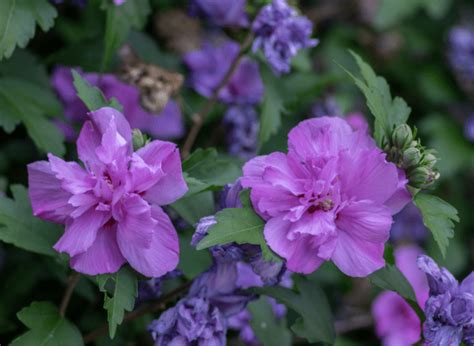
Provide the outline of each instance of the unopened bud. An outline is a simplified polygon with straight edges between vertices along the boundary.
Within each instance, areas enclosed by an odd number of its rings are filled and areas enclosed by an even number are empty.
[[[132,139],[134,151],[135,151],[143,147],[146,143],[146,139],[145,137],[139,129],[133,129],[132,134]]]
[[[439,173],[426,166],[420,166],[413,170],[409,175],[409,180],[411,185],[415,187],[421,188],[425,188],[429,186],[435,182],[439,177]]]
[[[398,148],[402,149],[406,147],[412,142],[413,138],[413,134],[411,128],[406,124],[400,124],[400,125],[396,127],[392,134],[392,144]]]
[[[437,157],[436,156],[433,152],[429,151],[428,151],[424,153],[424,154],[422,162],[425,166],[432,168],[434,167],[437,161]]]
[[[402,157],[403,162],[403,166],[406,168],[415,167],[419,164],[421,160],[421,155],[422,157],[420,150],[414,147],[410,147],[403,152],[403,159]]]

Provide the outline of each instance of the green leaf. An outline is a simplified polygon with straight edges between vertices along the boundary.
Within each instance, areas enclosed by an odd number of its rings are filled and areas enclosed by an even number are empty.
[[[372,68],[359,57],[358,55],[351,51],[351,53],[356,61],[363,79],[359,79],[347,70],[343,68],[350,76],[361,91],[365,95],[368,107],[375,118],[375,138],[380,147],[386,137],[390,135],[394,126],[407,122],[411,110],[403,99],[396,97],[392,99],[389,86],[385,79],[376,75]]]
[[[385,267],[375,272],[369,276],[369,280],[375,285],[385,290],[394,291],[407,300],[410,305],[415,311],[420,318],[420,320],[424,320],[424,315],[417,303],[415,292],[410,284],[403,274],[395,265],[391,265],[387,264]]]
[[[33,216],[31,206],[28,197],[26,187],[19,185],[12,185],[11,189],[14,199],[10,199],[6,197],[0,197],[0,240],[14,245],[25,250],[45,255],[56,256],[57,252],[54,251],[53,246],[59,238],[62,232],[60,226],[58,225],[43,221]]]
[[[255,244],[261,247],[264,258],[269,261],[278,262],[282,260],[277,256],[268,248],[263,235],[263,231],[265,223],[251,208],[227,208],[215,214],[217,223],[209,229],[208,234],[197,246],[198,251],[216,245],[234,242],[238,244]]]
[[[203,183],[208,185],[209,188],[219,188],[228,183],[232,183],[242,174],[241,170],[237,165],[234,160],[224,157],[218,155],[217,151],[213,148],[207,149],[198,149],[191,154],[183,163],[183,171],[191,177]]]
[[[151,11],[150,5],[148,0],[136,0],[132,1],[127,1],[120,6],[118,6],[111,4],[107,7],[106,30],[105,35],[105,49],[102,64],[102,70],[105,70],[109,64],[112,56],[116,51],[126,40],[132,28],[139,30],[143,28],[146,23],[147,18]]]
[[[0,3],[0,61],[3,57],[8,58],[12,55],[16,45],[24,49],[28,42],[35,34],[36,24],[40,26],[43,31],[48,31],[53,25],[57,12],[54,6],[47,0],[2,0]]]
[[[117,326],[121,324],[123,320],[125,311],[132,311],[134,307],[135,299],[137,296],[137,279],[134,273],[127,267],[122,267],[117,273],[101,275],[97,276],[97,281],[100,289],[104,294],[104,308],[107,312],[109,327],[109,335],[112,340],[116,332]],[[113,282],[114,286],[112,295],[109,295],[106,285],[110,279]]]
[[[202,217],[207,216],[214,214],[215,210],[215,205],[213,196],[212,192],[208,191],[204,191],[193,195],[186,195],[171,205],[172,208],[187,222],[192,225],[198,222]]]
[[[65,150],[64,143],[64,137],[60,130],[46,117],[61,113],[61,106],[56,98],[49,88],[21,79],[8,77],[4,77],[0,79],[0,124],[8,132],[12,132],[15,127],[21,122],[25,127],[29,135],[35,143],[37,147],[41,149],[45,152],[51,152],[60,156],[64,154]]]
[[[300,316],[293,325],[291,329],[298,335],[305,338],[311,343],[321,342],[333,344],[335,339],[335,333],[333,319],[329,304],[323,291],[317,284],[299,276],[295,276],[294,281],[300,293],[297,293],[293,290],[277,286],[271,287],[260,287],[252,288],[252,290],[259,294],[270,296],[274,298],[299,314]]]
[[[33,345],[52,346],[62,345],[75,346],[84,345],[82,336],[78,328],[65,318],[60,316],[57,308],[51,302],[33,302],[30,306],[22,309],[17,315],[18,319],[26,326],[31,329],[29,331],[14,340],[10,345],[13,346],[29,346]]]
[[[262,70],[262,76],[265,87],[265,92],[261,110],[259,137],[259,146],[268,141],[271,136],[277,132],[281,125],[281,116],[284,111],[284,106],[282,93],[280,89],[278,89],[279,81],[267,67]]]
[[[424,224],[432,233],[434,238],[438,245],[444,258],[446,255],[446,251],[449,244],[449,238],[454,237],[454,222],[459,222],[458,214],[456,209],[448,203],[438,197],[424,193],[419,193],[414,197],[414,202],[422,214]]]
[[[76,70],[72,70],[73,79],[73,83],[77,92],[78,97],[81,99],[90,111],[93,111],[103,107],[112,107],[117,109],[121,112],[122,107],[115,98],[110,101],[107,100],[101,91],[96,87],[90,85]]]
[[[271,305],[266,298],[262,297],[261,298],[248,304],[248,309],[251,314],[250,324],[254,332],[261,344],[268,346],[278,345],[282,346],[291,345],[291,334],[286,325],[286,318],[277,319],[274,313]]]
[[[50,87],[50,81],[44,64],[42,64],[36,56],[25,50],[15,50],[15,51],[11,58],[3,61],[0,64],[0,75],[12,77],[19,79],[28,81],[28,82],[47,88],[52,95],[53,93]]]
[[[192,236],[194,232],[191,230],[183,232],[179,232],[180,252],[180,258],[179,262],[178,267],[189,280],[193,279],[201,273],[208,269],[212,263],[212,261],[210,253],[205,251],[197,251],[191,244]]]

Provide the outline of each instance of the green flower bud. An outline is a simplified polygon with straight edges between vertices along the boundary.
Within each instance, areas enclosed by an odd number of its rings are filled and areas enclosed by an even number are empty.
[[[403,152],[403,156],[402,160],[403,162],[403,166],[406,168],[415,167],[420,163],[422,155],[419,149],[418,149],[414,147],[410,147]]]
[[[435,165],[437,161],[437,158],[433,151],[426,151],[423,156],[422,164],[428,167],[433,168]]]
[[[409,173],[408,177],[411,185],[415,187],[422,188],[427,188],[436,181],[439,177],[439,173],[426,166],[419,166]]]
[[[392,142],[395,147],[402,149],[406,148],[412,141],[413,139],[413,134],[411,128],[406,124],[399,124],[395,129],[392,134]]]
[[[146,143],[146,138],[139,129],[133,129],[132,134],[132,139],[134,151],[135,151],[143,147]]]

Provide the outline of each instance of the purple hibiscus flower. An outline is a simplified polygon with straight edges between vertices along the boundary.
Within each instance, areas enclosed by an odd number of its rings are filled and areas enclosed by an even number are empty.
[[[274,0],[271,4],[264,6],[260,11],[252,25],[252,29],[255,34],[255,38],[253,46],[254,51],[261,49],[276,74],[289,73],[291,58],[295,56],[300,49],[317,46],[318,40],[310,38],[312,31],[312,24],[306,17],[297,15],[296,11],[287,4],[285,0]]]
[[[395,292],[387,291],[380,294],[375,300],[372,306],[372,312],[375,322],[377,335],[382,339],[384,346],[409,346],[414,344],[420,339],[421,333],[421,323],[416,313],[404,299]],[[417,298],[418,303],[422,308],[428,297],[428,284],[426,278],[420,275],[420,271],[417,267],[417,257],[423,253],[421,249],[413,245],[408,245],[397,248],[394,254],[396,265],[405,276],[413,288]]]
[[[425,311],[426,320],[423,326],[423,334],[427,345],[440,345],[453,346],[458,345],[462,342],[469,346],[474,345],[474,271],[459,284],[458,282],[446,268],[441,268],[428,256],[423,255],[418,258],[418,267],[425,273],[428,280],[429,288],[429,298],[426,300],[424,312]]]
[[[252,106],[246,105],[242,105],[240,106],[233,106],[228,108],[224,117],[223,122],[226,128],[227,137],[226,138],[229,153],[236,156],[246,159],[248,159],[255,156],[258,144],[259,122],[257,111]]]
[[[210,97],[214,91],[222,81],[230,67],[232,62],[237,56],[239,52],[239,45],[233,41],[227,40],[224,43],[214,45],[209,42],[205,43],[202,50],[191,52],[185,55],[184,60],[191,72],[189,83],[197,92],[206,97]],[[222,90],[219,95],[219,100],[225,103],[232,104],[251,104],[260,102],[263,96],[264,87],[259,72],[259,68],[257,63],[248,58],[243,58],[236,70],[233,74],[228,83]]]
[[[137,128],[154,137],[162,139],[167,139],[178,138],[183,136],[185,130],[180,108],[174,101],[170,100],[160,114],[153,114],[146,112],[140,104],[140,92],[135,86],[129,85],[121,81],[114,74],[105,74],[101,76],[97,73],[83,73],[79,68],[74,69],[79,72],[90,84],[97,87],[104,93],[105,97],[109,99],[114,97],[122,104],[124,113],[132,128]],[[58,67],[53,71],[51,82],[65,108],[65,116],[68,122],[58,124],[68,139],[74,140],[76,136],[72,125],[77,124],[81,125],[87,118],[87,108],[79,98],[76,93],[70,68],[62,67]]]
[[[231,27],[247,27],[249,23],[248,17],[245,11],[246,5],[246,0],[193,0],[191,2],[190,9],[192,14],[201,15],[213,24],[224,27],[228,26]]]
[[[375,144],[366,131],[360,130],[354,131],[345,120],[335,117],[322,117],[304,121],[290,131],[288,143],[289,150],[287,154],[279,152],[257,157],[247,162],[243,169],[244,175],[241,179],[242,187],[251,189],[251,201],[258,214],[266,220],[264,236],[271,249],[287,260],[287,268],[293,272],[310,273],[327,260],[331,260],[347,275],[358,277],[366,276],[384,266],[384,244],[388,239],[393,216],[412,198],[406,189],[406,180],[400,178],[397,168],[394,164],[386,161],[384,153]]]
[[[89,113],[90,120],[85,122],[77,141],[78,156],[84,167],[75,162],[67,162],[51,154],[47,155],[50,161],[39,161],[28,165],[29,193],[34,215],[46,220],[66,225],[65,232],[54,247],[57,251],[68,253],[71,257],[71,265],[76,271],[90,275],[116,272],[126,262],[143,275],[154,277],[159,277],[174,269],[179,261],[179,245],[175,228],[161,206],[172,203],[185,194],[187,187],[183,177],[179,152],[175,144],[157,140],[151,142],[134,153],[132,146],[132,132],[129,124],[123,115],[113,108],[105,107]]]

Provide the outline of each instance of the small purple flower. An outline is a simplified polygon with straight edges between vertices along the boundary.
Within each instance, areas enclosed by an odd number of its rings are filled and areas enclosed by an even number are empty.
[[[464,132],[465,136],[469,141],[474,142],[474,114],[472,114],[468,116],[464,123]]]
[[[145,111],[140,103],[140,92],[135,86],[129,85],[121,81],[114,74],[105,74],[101,76],[97,73],[84,73],[78,68],[74,69],[86,80],[92,85],[98,87],[104,94],[106,98],[116,98],[123,107],[123,111],[132,128],[137,128],[154,137],[162,139],[180,138],[185,132],[184,124],[179,106],[172,99],[168,102],[163,111],[159,114],[152,114]],[[75,131],[72,125],[82,125],[87,119],[87,108],[77,95],[73,83],[71,68],[61,67],[57,67],[53,72],[51,78],[51,83],[58,95],[64,106],[65,116],[68,122],[59,124],[68,139],[75,140]]]
[[[219,197],[219,209],[230,208],[242,208],[242,204],[240,198],[240,193],[242,190],[242,186],[239,179],[233,184],[226,184],[223,189]]]
[[[169,309],[162,314],[159,319],[154,321],[149,325],[148,329],[151,334],[156,346],[163,346],[174,345],[178,346],[195,345],[213,345],[217,346],[226,344],[226,334],[227,328],[226,321],[224,317],[217,307],[211,305],[207,299],[200,297],[191,297],[183,299],[174,307]]]
[[[394,216],[394,223],[391,229],[391,241],[395,242],[399,242],[408,241],[415,242],[419,244],[423,242],[426,238],[428,232],[426,228],[423,223],[422,216],[419,210],[413,203],[408,203],[402,211]]]
[[[474,345],[473,331],[474,325],[474,272],[464,279],[462,283],[458,285],[458,282],[446,268],[440,268],[429,256],[420,256],[418,259],[418,267],[426,274],[430,290],[430,296],[426,302],[425,307],[426,320],[423,326],[423,331],[426,343],[429,345],[442,345],[453,346],[458,345],[463,341],[466,345],[470,346]]]
[[[192,0],[190,7],[191,13],[197,15],[201,15],[207,19],[213,24],[224,27],[228,26],[231,27],[247,27],[249,23],[248,17],[245,11],[246,4],[246,0]]]
[[[312,105],[309,113],[311,117],[334,116],[342,117],[342,111],[334,98],[330,96],[326,96],[321,99],[317,101]]]
[[[450,31],[448,39],[448,58],[452,67],[462,78],[470,81],[474,81],[474,27],[462,26],[457,26]]]
[[[296,11],[287,4],[285,0],[274,0],[272,3],[263,7],[257,16],[251,28],[255,34],[255,40],[253,46],[254,51],[261,49],[276,74],[289,73],[291,58],[295,56],[300,49],[317,46],[318,40],[310,38],[312,31],[312,24],[306,17],[297,15]]]
[[[206,97],[210,97],[215,90],[224,78],[232,63],[239,53],[239,45],[232,41],[228,40],[220,44],[214,45],[208,42],[204,44],[202,50],[191,52],[185,55],[184,60],[185,63],[191,71],[190,84],[197,92]],[[264,87],[259,72],[258,64],[254,61],[244,57],[230,79],[229,83],[223,88],[219,95],[219,100],[228,104],[252,104],[260,102],[263,96]]]
[[[226,128],[226,139],[229,153],[236,156],[246,159],[250,159],[256,155],[258,142],[259,122],[257,113],[253,107],[248,105],[242,105],[229,107],[224,117],[223,122]]]

